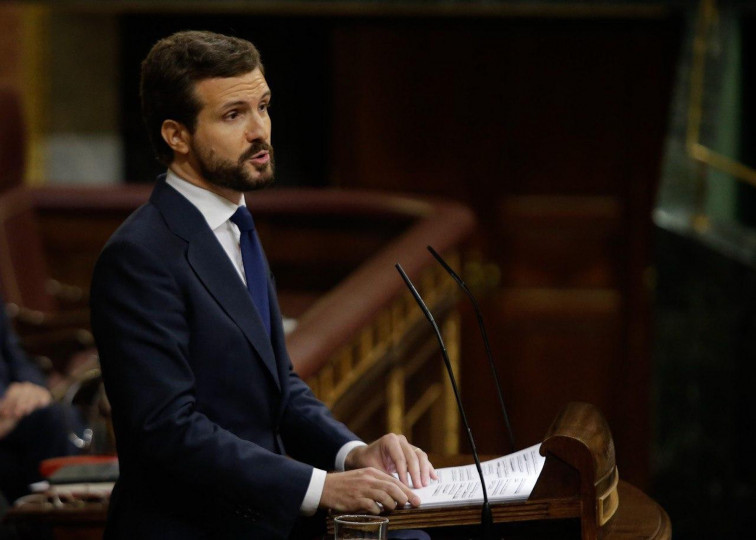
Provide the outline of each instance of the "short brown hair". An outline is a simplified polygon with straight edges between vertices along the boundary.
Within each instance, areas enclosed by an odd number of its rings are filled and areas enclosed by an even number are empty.
[[[232,77],[250,72],[257,68],[263,69],[259,53],[253,44],[246,40],[205,31],[182,31],[160,40],[154,45],[141,65],[140,93],[142,114],[157,160],[168,166],[173,160],[173,152],[163,139],[161,133],[163,121],[170,119],[182,123],[193,133],[196,126],[197,115],[202,106],[194,92],[195,84],[201,80],[219,77]]]

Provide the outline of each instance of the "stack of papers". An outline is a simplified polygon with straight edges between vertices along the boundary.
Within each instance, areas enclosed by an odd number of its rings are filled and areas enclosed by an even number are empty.
[[[512,454],[481,463],[484,478],[488,495],[489,502],[512,502],[528,500],[544,465],[545,458],[539,454],[540,443]],[[432,480],[430,485],[414,490],[421,500],[420,508],[428,508],[475,504],[483,503],[483,493],[475,464],[437,469],[438,480]]]

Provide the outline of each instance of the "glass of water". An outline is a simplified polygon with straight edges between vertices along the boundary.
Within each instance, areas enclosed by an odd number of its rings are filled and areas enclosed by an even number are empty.
[[[386,540],[389,521],[387,517],[367,515],[342,515],[334,518],[335,540],[350,540],[357,539]]]

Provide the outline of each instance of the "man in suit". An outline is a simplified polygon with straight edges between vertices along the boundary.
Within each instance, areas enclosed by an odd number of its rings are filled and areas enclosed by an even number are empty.
[[[286,349],[275,289],[263,257],[261,271],[255,270],[243,248],[246,229],[235,220],[244,207],[244,194],[270,184],[274,168],[269,110],[271,95],[256,48],[248,41],[206,32],[180,32],[156,43],[142,64],[141,93],[143,115],[158,159],[168,167],[167,175],[160,177],[149,202],[135,212],[110,239],[97,262],[92,285],[92,321],[113,418],[122,473],[113,492],[106,535],[113,538],[282,538],[296,534],[298,518],[322,509],[376,513],[419,500],[407,485],[425,485],[436,475],[424,452],[392,433],[366,446],[331,415],[293,371]]]
[[[83,426],[83,419],[78,411],[53,402],[42,372],[28,360],[18,344],[18,340],[5,314],[4,303],[0,297],[0,491],[9,503],[29,492],[29,484],[40,480],[39,463],[44,459],[75,454],[81,451],[71,441],[68,436],[71,431],[79,431]]]

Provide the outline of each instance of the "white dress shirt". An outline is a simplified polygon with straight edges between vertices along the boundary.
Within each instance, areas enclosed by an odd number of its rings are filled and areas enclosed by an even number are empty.
[[[236,204],[212,192],[182,179],[168,169],[166,180],[167,184],[174,188],[200,211],[234,266],[246,286],[246,281],[240,246],[240,229],[229,220],[239,206],[245,205],[244,197],[240,194],[238,203]],[[326,477],[326,471],[313,467],[313,473],[303,501],[300,507],[300,512],[304,515],[313,515],[317,510],[322,494]],[[346,458],[350,451],[356,447],[366,445],[361,441],[353,441],[344,445],[337,454],[335,461],[335,470],[343,471]]]

